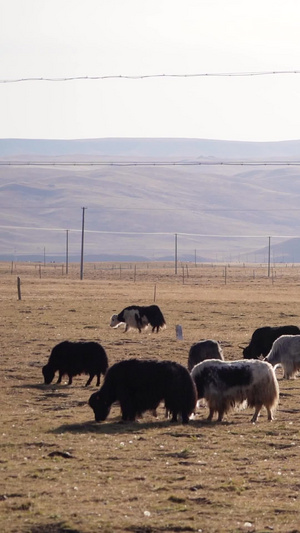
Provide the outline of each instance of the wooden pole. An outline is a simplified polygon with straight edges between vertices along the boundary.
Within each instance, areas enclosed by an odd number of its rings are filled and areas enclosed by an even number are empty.
[[[83,280],[83,275],[84,257],[84,236],[85,218],[85,213],[86,207],[83,207],[82,210],[82,224],[81,243],[81,254],[80,273],[80,280]]]
[[[270,277],[271,261],[271,255],[270,250],[271,252],[271,237],[269,237],[268,240],[268,277]]]
[[[21,282],[20,277],[17,277],[17,284],[18,296],[18,300],[21,300]]]
[[[177,255],[178,251],[177,246],[177,234],[175,234],[175,275],[177,275],[177,264],[178,260]]]
[[[69,269],[69,230],[66,230],[66,275],[68,275]]]

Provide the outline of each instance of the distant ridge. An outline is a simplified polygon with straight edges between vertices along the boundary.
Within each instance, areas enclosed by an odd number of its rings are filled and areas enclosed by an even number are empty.
[[[0,256],[8,258],[42,257],[44,249],[50,261],[65,257],[66,237],[69,230],[69,254],[74,259],[80,256],[80,231],[83,205],[87,210],[85,221],[85,256],[106,260],[117,257],[131,261],[174,258],[174,235],[178,234],[178,259],[193,262],[195,254],[200,261],[266,261],[268,238],[271,237],[272,259],[282,262],[300,262],[299,236],[299,216],[300,194],[299,167],[290,163],[300,160],[300,140],[268,143],[225,141],[202,139],[111,139],[66,140],[0,139],[0,162],[9,162],[8,166],[0,164]],[[232,165],[172,165],[174,161],[184,162],[188,160],[222,162],[228,159],[238,164]],[[127,162],[162,161],[167,165],[126,165]],[[122,161],[123,165],[89,165],[89,162],[107,162]],[[18,166],[13,162],[37,162],[36,165]],[[256,161],[263,164],[250,166],[238,163]],[[285,248],[281,246],[288,238],[289,242]],[[279,159],[284,165],[275,165]],[[273,164],[264,165],[267,160]]]
[[[300,150],[300,140],[271,142],[228,141],[204,139],[156,138],[101,138],[99,139],[57,140],[35,139],[0,139],[0,158],[17,157],[48,156],[48,157],[73,156],[144,157],[196,157],[249,158],[299,158]]]

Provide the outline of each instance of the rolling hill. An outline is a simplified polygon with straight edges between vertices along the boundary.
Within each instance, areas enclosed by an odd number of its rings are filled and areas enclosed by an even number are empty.
[[[297,162],[300,151],[300,141],[257,143],[192,139],[124,139],[52,140],[0,139],[0,194],[1,216],[0,259],[41,259],[46,255],[48,261],[64,260],[68,237],[70,259],[79,260],[80,254],[83,207],[85,207],[85,258],[93,260],[113,259],[117,260],[174,259],[174,236],[178,233],[178,257],[183,260],[214,261],[265,261],[268,240],[271,236],[273,261],[300,262],[298,221],[300,189],[299,179],[300,167],[295,164],[276,165],[276,161]],[[275,165],[262,165],[267,161]]]

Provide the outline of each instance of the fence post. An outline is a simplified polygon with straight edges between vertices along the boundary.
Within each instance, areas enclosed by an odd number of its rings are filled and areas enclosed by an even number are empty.
[[[17,277],[17,284],[18,296],[18,300],[21,300],[21,282],[20,277]]]

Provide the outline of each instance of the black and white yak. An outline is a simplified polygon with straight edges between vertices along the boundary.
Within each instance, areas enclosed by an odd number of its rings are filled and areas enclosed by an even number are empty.
[[[170,413],[172,422],[176,422],[179,414],[183,424],[188,424],[190,415],[194,412],[197,398],[195,385],[187,369],[178,363],[170,361],[128,359],[114,364],[108,370],[103,384],[99,391],[92,394],[88,402],[93,411],[97,422],[104,421],[107,417],[114,402],[119,401],[121,409],[122,421],[133,421],[147,411],[155,411],[160,403],[164,401],[166,410]]]
[[[273,327],[267,326],[256,329],[252,335],[249,345],[243,349],[243,357],[246,359],[257,359],[261,356],[266,357],[270,351],[274,341],[278,338],[283,335],[300,335],[300,330],[298,326],[290,325],[285,325],[283,326]]]
[[[300,368],[300,335],[284,335],[275,340],[269,353],[264,360],[269,362],[275,369],[278,364],[283,368],[283,379],[289,379],[295,377],[295,375]]]
[[[104,349],[98,342],[79,342],[63,341],[55,346],[52,350],[47,364],[42,369],[45,384],[50,384],[54,378],[55,372],[59,372],[57,384],[61,383],[62,378],[65,374],[69,377],[68,385],[72,385],[72,378],[77,375],[84,374],[88,374],[89,378],[84,386],[90,385],[93,378],[97,375],[97,381],[96,386],[100,386],[100,378],[101,374],[105,375],[108,367],[108,359]]]
[[[255,423],[263,406],[267,409],[268,420],[272,420],[279,400],[279,388],[274,369],[270,363],[259,360],[241,360],[233,361],[207,360],[193,367],[191,375],[195,382],[199,399],[204,398],[208,404],[209,410],[208,420],[211,421],[215,412],[218,412],[218,421],[222,421],[224,415],[237,405],[241,405],[245,402],[250,407],[254,407],[255,411],[251,421]]]
[[[160,309],[157,305],[143,306],[131,305],[122,310],[119,314],[112,315],[110,325],[111,327],[115,328],[119,326],[124,323],[125,327],[124,331],[127,332],[130,328],[137,329],[141,332],[144,328],[145,329],[150,325],[152,328],[152,332],[156,331],[157,333],[160,329],[164,329],[166,327],[166,323],[163,315]]]
[[[208,339],[209,340],[204,340],[194,343],[191,347],[189,351],[188,360],[188,369],[190,373],[195,365],[208,359],[217,359],[224,360],[223,352],[221,346],[217,341]]]

